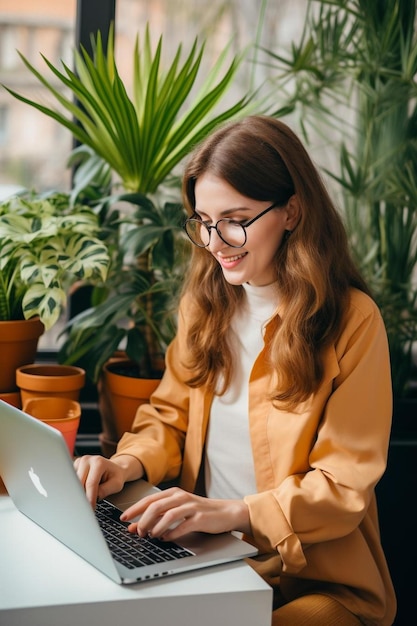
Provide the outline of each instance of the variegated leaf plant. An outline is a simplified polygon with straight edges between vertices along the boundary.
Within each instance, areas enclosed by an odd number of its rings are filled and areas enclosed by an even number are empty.
[[[83,282],[98,284],[105,280],[110,262],[107,246],[99,238],[99,222],[93,210],[85,205],[71,204],[69,194],[55,193],[43,196],[28,192],[0,202],[0,321],[32,318],[38,315],[46,331],[56,323],[67,301],[68,290],[74,283]]]

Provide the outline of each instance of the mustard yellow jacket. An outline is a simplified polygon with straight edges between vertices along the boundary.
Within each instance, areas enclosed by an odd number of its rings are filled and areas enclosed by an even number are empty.
[[[260,556],[249,561],[272,586],[278,586],[287,600],[308,592],[321,592],[336,598],[368,625],[392,626],[396,609],[395,595],[380,541],[377,509],[374,488],[386,467],[392,412],[392,398],[388,348],[385,328],[378,309],[370,298],[357,290],[352,290],[349,309],[339,339],[326,353],[324,378],[319,390],[293,412],[281,411],[273,405],[268,396],[272,375],[262,351],[252,369],[249,388],[249,422],[258,492],[244,497],[249,509],[253,540],[260,550]],[[154,484],[179,476],[182,488],[191,491],[195,489],[202,460],[212,397],[204,388],[192,389],[185,384],[187,373],[182,364],[186,355],[187,307],[184,301],[180,307],[177,337],[167,350],[165,374],[150,403],[139,408],[131,432],[124,435],[118,445],[117,454],[131,454],[143,463],[148,480]],[[265,344],[277,323],[276,319],[267,324]]]

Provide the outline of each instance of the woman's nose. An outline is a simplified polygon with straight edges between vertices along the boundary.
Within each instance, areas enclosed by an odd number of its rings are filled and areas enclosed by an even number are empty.
[[[208,247],[208,248],[211,252],[215,252],[219,250],[225,246],[226,245],[219,235],[216,229],[212,227],[211,232],[210,241]]]

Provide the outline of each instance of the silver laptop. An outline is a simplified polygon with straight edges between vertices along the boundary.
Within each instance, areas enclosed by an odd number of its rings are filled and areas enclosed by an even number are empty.
[[[133,503],[158,489],[143,480],[127,483],[123,491],[105,500],[98,508],[103,509],[95,513],[88,502],[83,488],[77,476],[65,441],[60,432],[14,407],[0,400],[0,474],[15,505],[21,512],[118,584],[129,584],[233,561],[257,555],[256,548],[230,533],[211,535],[203,533],[192,533],[184,536],[176,543],[142,539],[127,532],[126,525],[119,521],[120,512]],[[116,547],[110,547],[114,535],[122,535],[115,539]],[[126,538],[129,546],[121,546],[120,542]]]

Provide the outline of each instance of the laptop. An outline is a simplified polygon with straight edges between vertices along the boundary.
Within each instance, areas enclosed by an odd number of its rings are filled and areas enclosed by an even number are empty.
[[[100,571],[119,584],[130,584],[150,580],[255,556],[258,549],[231,533],[214,535],[203,533],[192,533],[182,536],[178,543],[166,542],[155,539],[143,539],[127,532],[127,524],[120,522],[119,517],[122,511],[141,498],[159,489],[142,479],[127,484],[122,491],[98,504],[96,513],[91,507],[74,469],[73,462],[62,434],[55,429],[15,407],[0,400],[0,475],[17,509]],[[113,540],[117,546],[109,547]],[[130,546],[121,545],[126,540]]]

